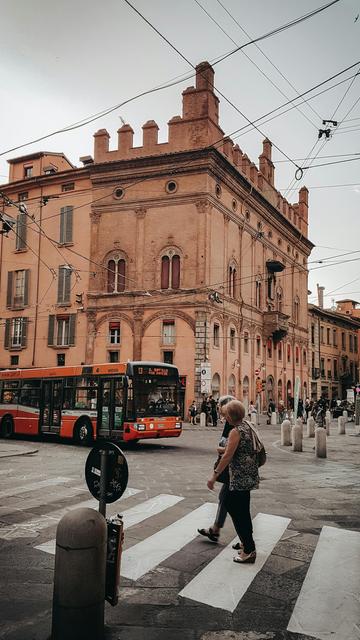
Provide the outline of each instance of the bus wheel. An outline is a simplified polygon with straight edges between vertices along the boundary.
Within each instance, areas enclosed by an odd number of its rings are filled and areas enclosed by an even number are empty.
[[[0,433],[2,437],[7,438],[11,438],[13,434],[14,429],[13,422],[12,418],[9,416],[5,416],[2,421],[1,424]]]
[[[92,427],[89,421],[85,418],[79,420],[74,430],[74,439],[77,444],[82,445],[90,445],[93,440],[93,436]]]

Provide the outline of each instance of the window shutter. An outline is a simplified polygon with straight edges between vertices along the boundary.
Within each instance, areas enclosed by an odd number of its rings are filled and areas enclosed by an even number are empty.
[[[63,302],[63,298],[64,284],[65,271],[63,267],[59,267],[58,274],[58,287],[57,302],[59,303]]]
[[[21,345],[22,347],[26,347],[27,341],[27,318],[22,318],[21,327]]]
[[[73,239],[73,208],[72,206],[68,206],[67,208],[66,206],[65,229],[65,243],[71,243]]]
[[[9,348],[10,344],[10,327],[11,319],[6,319],[5,324],[5,331],[4,346],[7,350]]]
[[[70,314],[69,319],[69,346],[74,346],[75,344],[75,328],[76,318],[76,314]]]
[[[60,242],[62,245],[65,241],[65,231],[66,211],[66,207],[62,207],[60,211]]]
[[[108,261],[107,270],[108,268],[107,275],[107,292],[112,293],[115,291],[115,270],[116,266],[114,260],[110,260]]]
[[[179,255],[174,255],[172,259],[172,280],[171,285],[172,289],[178,289],[180,286],[180,259]]]
[[[51,315],[49,316],[48,335],[48,346],[52,346],[54,343],[54,337],[55,319],[55,315]]]
[[[70,300],[71,279],[71,273],[72,273],[70,269],[64,269],[65,284],[64,291],[64,302],[69,302]]]
[[[16,232],[16,250],[20,250],[26,248],[27,225],[26,222],[26,215],[20,212],[17,217]]]
[[[26,271],[25,269],[24,282],[24,299],[23,303],[24,305],[28,305],[29,291],[29,279],[30,271],[28,268]]]
[[[125,260],[121,259],[118,263],[118,286],[117,288],[118,292],[123,292],[125,289]]]
[[[168,256],[164,256],[162,257],[161,266],[161,289],[168,289],[169,287],[169,279],[170,265],[170,261]]]
[[[10,271],[8,273],[7,293],[7,299],[6,306],[11,308],[13,305],[13,276],[14,272]]]

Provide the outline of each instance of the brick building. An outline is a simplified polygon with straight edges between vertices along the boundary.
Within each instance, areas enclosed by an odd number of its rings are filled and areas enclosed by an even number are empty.
[[[359,383],[359,341],[360,319],[352,316],[351,311],[357,311],[354,305],[345,304],[353,301],[338,301],[336,309],[323,309],[323,287],[318,287],[319,297],[319,306],[309,305],[309,357],[311,366],[310,381],[311,398],[315,400],[323,396],[330,399],[346,399],[346,390],[353,387]]]
[[[296,376],[300,378],[303,395],[308,393],[307,260],[313,245],[308,239],[308,190],[301,188],[298,203],[290,205],[275,188],[271,141],[264,140],[258,167],[223,132],[219,124],[219,101],[213,90],[214,69],[206,62],[197,66],[196,85],[182,92],[182,115],[173,117],[168,124],[168,142],[158,143],[158,126],[152,119],[143,126],[143,145],[133,147],[133,130],[128,124],[119,128],[117,148],[110,150],[108,131],[101,129],[95,134],[94,157],[81,158],[83,167],[73,167],[62,154],[39,153],[10,160],[10,181],[0,191],[18,204],[26,200],[28,215],[4,203],[4,214],[17,220],[13,231],[0,238],[2,340],[0,348],[0,367],[44,366],[96,361],[137,359],[175,362],[186,385],[185,406],[201,394],[200,364],[210,362],[213,393],[234,392],[248,402],[259,390],[262,401],[292,398]]]

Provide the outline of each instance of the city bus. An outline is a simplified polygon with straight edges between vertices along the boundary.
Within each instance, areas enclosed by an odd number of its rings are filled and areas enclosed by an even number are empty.
[[[88,444],[97,439],[105,439],[123,442],[152,438],[179,437],[182,431],[179,400],[180,390],[178,369],[169,363],[133,362],[31,369],[0,370],[0,436],[10,438],[13,434],[57,436],[74,440],[77,444]]]

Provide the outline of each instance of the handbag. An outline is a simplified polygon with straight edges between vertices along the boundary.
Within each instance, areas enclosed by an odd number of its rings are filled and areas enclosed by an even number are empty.
[[[246,424],[250,427],[252,438],[253,448],[256,458],[257,466],[259,467],[263,466],[266,462],[267,456],[266,458],[266,453],[264,445],[261,440],[256,430],[252,426],[250,422],[246,421]]]
[[[230,478],[229,474],[229,470],[227,466],[219,475],[216,479],[216,481],[225,484],[229,483]],[[214,470],[216,469],[221,460],[221,455],[219,455],[214,465]]]

